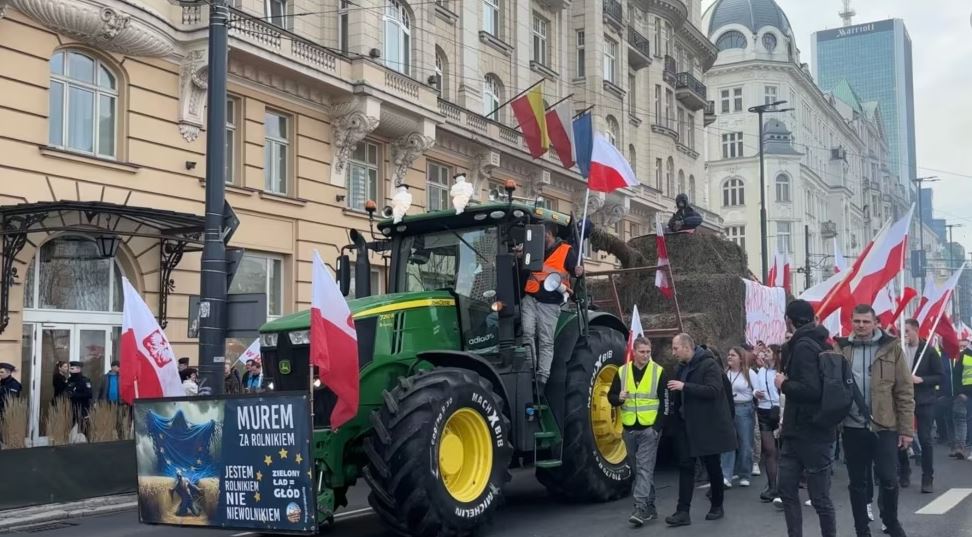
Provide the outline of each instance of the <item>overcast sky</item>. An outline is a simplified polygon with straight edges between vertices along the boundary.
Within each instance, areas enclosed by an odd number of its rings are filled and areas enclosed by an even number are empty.
[[[903,18],[913,43],[917,160],[919,176],[938,175],[942,181],[930,185],[935,191],[934,207],[935,216],[966,227],[953,229],[955,241],[962,243],[968,252],[972,251],[972,3],[968,0],[852,0],[852,7],[857,13],[855,24],[891,18]],[[797,39],[802,61],[813,64],[810,42],[812,32],[841,26],[842,22],[838,14],[843,8],[841,0],[775,0],[787,14]],[[715,0],[703,0],[703,9],[713,4]]]

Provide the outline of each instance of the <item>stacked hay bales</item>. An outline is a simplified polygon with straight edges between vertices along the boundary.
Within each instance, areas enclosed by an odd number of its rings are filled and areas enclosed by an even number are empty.
[[[698,342],[723,351],[744,341],[745,327],[745,287],[740,278],[749,278],[748,264],[744,250],[737,245],[714,234],[698,233],[690,234],[680,233],[665,236],[684,330],[693,336]],[[649,271],[616,276],[621,306],[626,316],[637,303],[645,329],[669,328],[677,325],[672,302],[662,296],[654,285],[654,274]],[[623,268],[634,268],[631,262],[641,265],[653,265],[658,261],[655,235],[634,238],[626,244],[596,232],[592,236],[592,248],[610,253],[622,261]],[[604,281],[591,286],[592,293],[602,299],[612,292]],[[670,341],[655,341],[655,356],[670,356]]]

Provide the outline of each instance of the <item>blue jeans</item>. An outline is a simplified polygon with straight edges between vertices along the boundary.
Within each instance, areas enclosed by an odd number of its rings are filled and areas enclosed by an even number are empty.
[[[740,479],[750,479],[752,470],[755,410],[752,402],[735,403],[735,415],[734,420],[738,446],[737,450],[721,454],[721,464],[724,478],[728,480],[734,475],[738,475]]]

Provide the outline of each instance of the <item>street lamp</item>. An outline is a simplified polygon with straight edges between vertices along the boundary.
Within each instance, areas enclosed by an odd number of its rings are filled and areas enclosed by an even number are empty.
[[[924,230],[922,192],[922,184],[925,182],[936,182],[939,180],[937,176],[916,177],[911,181],[917,184],[918,214],[919,220],[918,225],[919,245],[921,253],[919,259],[920,267],[920,279],[922,292],[924,292],[926,281],[926,275],[924,241]]]
[[[767,216],[766,206],[764,148],[764,132],[763,115],[767,113],[774,113],[792,111],[792,108],[782,109],[777,109],[776,107],[786,103],[788,101],[782,100],[751,107],[747,111],[757,114],[758,119],[760,170],[760,212],[762,280],[765,285],[768,275]]]

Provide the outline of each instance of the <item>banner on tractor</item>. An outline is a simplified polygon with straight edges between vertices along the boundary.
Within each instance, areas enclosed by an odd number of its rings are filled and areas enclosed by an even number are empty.
[[[134,412],[139,514],[141,523],[247,529],[293,533],[315,533],[317,529],[311,446],[312,435],[310,400],[307,394],[276,394],[266,397],[245,396],[136,400]]]
[[[786,327],[785,316],[786,300],[785,289],[777,287],[767,287],[753,281],[744,279],[746,290],[745,308],[746,314],[746,339],[748,343],[754,345],[761,340],[766,344],[781,344],[785,341]]]

